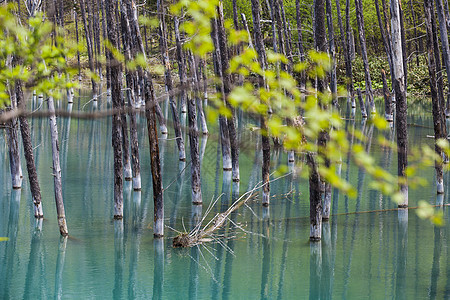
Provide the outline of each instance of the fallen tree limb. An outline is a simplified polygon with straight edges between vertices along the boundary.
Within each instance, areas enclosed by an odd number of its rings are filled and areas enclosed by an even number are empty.
[[[192,247],[200,244],[204,242],[209,242],[213,240],[212,236],[214,232],[223,226],[229,215],[243,205],[255,195],[255,191],[262,187],[264,183],[259,182],[254,188],[248,191],[238,198],[225,212],[216,214],[206,225],[202,227],[202,221],[198,224],[189,232],[181,233],[173,238],[173,244],[172,244],[174,248],[187,247]],[[277,178],[271,181],[274,181],[289,175],[292,173],[288,173],[285,175]]]

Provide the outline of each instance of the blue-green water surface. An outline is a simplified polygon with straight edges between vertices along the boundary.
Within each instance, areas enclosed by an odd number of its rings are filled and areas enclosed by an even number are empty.
[[[164,188],[166,238],[153,240],[153,203],[146,120],[142,114],[138,118],[142,181],[142,192],[132,191],[131,182],[124,182],[124,217],[122,221],[113,220],[113,156],[111,144],[111,119],[83,120],[58,118],[65,208],[70,236],[68,240],[60,239],[54,203],[50,136],[48,121],[44,119],[30,119],[37,167],[41,186],[45,218],[41,224],[34,219],[32,203],[23,155],[24,180],[22,190],[12,190],[5,132],[0,133],[0,236],[8,237],[9,241],[0,243],[0,299],[46,299],[50,298],[87,299],[329,299],[450,299],[450,261],[449,257],[450,219],[448,207],[436,208],[443,211],[445,226],[436,228],[429,221],[418,219],[414,209],[398,211],[394,202],[369,187],[370,177],[353,164],[346,166],[349,157],[342,157],[343,163],[338,169],[340,176],[350,181],[358,190],[357,198],[350,198],[333,189],[332,217],[323,227],[322,242],[309,244],[309,193],[307,181],[296,172],[271,183],[271,203],[268,209],[261,207],[258,195],[233,214],[211,242],[188,249],[173,249],[171,241],[177,232],[192,229],[200,208],[191,205],[189,151],[187,162],[179,162],[173,130],[169,129],[169,136],[159,136]],[[230,181],[230,174],[222,171],[221,150],[218,144],[218,125],[213,121],[209,126],[210,135],[201,137],[203,213],[215,202],[205,220],[228,208],[237,195],[237,186]],[[258,132],[246,129],[257,125],[256,121],[239,114],[241,153],[240,158],[241,170],[240,195],[261,181],[261,151]],[[352,119],[343,103],[341,111],[348,133],[355,129],[362,130],[368,139],[363,145],[383,167],[396,174],[396,153],[376,144],[379,133],[368,123]],[[427,135],[433,135],[430,103],[426,100],[409,103],[409,144],[434,143]],[[410,206],[415,207],[421,199],[433,204],[438,201],[433,183],[424,188],[409,191]],[[81,93],[83,97],[75,99],[72,110],[92,111],[92,102],[86,104],[89,94]],[[272,170],[287,162],[287,155],[282,149],[272,151]],[[422,176],[434,182],[434,168],[421,169]],[[449,175],[445,173],[446,191],[450,190]],[[108,106],[103,98],[97,105],[102,109]],[[58,104],[61,109],[68,109],[65,101]],[[448,204],[448,191],[442,201]],[[394,139],[389,132],[383,136]]]

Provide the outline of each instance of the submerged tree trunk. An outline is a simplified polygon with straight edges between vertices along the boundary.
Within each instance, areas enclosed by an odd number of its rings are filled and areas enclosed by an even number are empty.
[[[191,162],[191,184],[192,200],[192,204],[197,205],[202,205],[201,180],[200,160],[199,151],[199,143],[198,138],[199,138],[197,122],[197,118],[195,100],[199,95],[199,91],[194,81],[194,94],[192,97],[188,97],[187,102],[188,115],[189,133],[190,148]],[[190,67],[192,80],[195,81],[197,67],[195,58],[193,54],[189,52]]]
[[[230,145],[231,150],[232,170],[232,180],[236,182],[240,180],[239,169],[239,147],[237,139],[236,126],[235,113],[235,109],[229,104],[228,99],[228,95],[231,90],[231,77],[228,72],[229,64],[229,50],[227,45],[227,41],[224,22],[223,10],[223,6],[222,2],[219,2],[219,6],[217,8],[218,13],[217,24],[218,41],[220,51],[221,61],[221,72],[224,84],[224,93],[223,98],[227,106],[231,112],[231,116],[227,118],[227,125],[229,133]]]
[[[181,134],[181,129],[179,120],[177,107],[174,98],[174,96],[170,94],[173,92],[173,83],[171,73],[171,66],[169,56],[167,41],[167,32],[165,20],[164,16],[164,12],[163,1],[159,0],[158,3],[158,12],[160,23],[159,29],[160,37],[160,49],[162,57],[162,61],[165,69],[165,82],[166,90],[169,94],[169,101],[172,113],[173,124],[175,132],[179,155],[179,160],[185,160],[185,147],[183,138]],[[177,44],[177,50],[178,52],[179,41],[178,39]]]
[[[133,190],[141,190],[141,180],[139,156],[139,147],[137,131],[136,113],[134,109],[137,105],[137,96],[136,92],[137,76],[137,71],[127,70],[126,73],[127,93],[130,124],[130,135],[131,155],[131,159],[133,183]],[[128,12],[124,1],[121,1],[121,7],[122,39],[124,47],[125,57],[126,62],[132,60],[131,49],[132,42],[131,33],[131,28],[130,26]]]
[[[149,140],[152,176],[154,203],[154,238],[164,237],[164,209],[163,192],[160,160],[159,151],[158,136],[156,124],[156,101],[154,95],[153,84],[148,74],[145,78],[145,107],[147,122],[148,136]]]
[[[122,132],[121,113],[115,112],[112,117],[112,143],[114,155],[114,219],[123,219],[123,172],[122,139]],[[120,64],[109,50],[108,61],[111,77],[111,93],[113,109],[118,110],[122,108],[121,91],[121,84],[122,76]],[[108,38],[112,46],[113,47],[117,47],[118,43],[116,19],[114,14],[115,8],[115,0],[106,0],[106,13],[108,29]]]
[[[310,241],[318,241],[321,239],[322,223],[322,204],[320,188],[320,176],[318,172],[318,167],[314,157],[313,153],[309,152],[306,156],[307,163],[309,167],[309,187],[310,209]]]
[[[158,105],[155,98],[152,78],[148,72],[138,67],[138,75],[140,80],[143,80],[143,96],[145,100],[145,112],[147,124],[151,165],[153,192],[154,206],[154,227],[153,225],[154,237],[157,238],[164,236],[164,208],[163,191],[160,159],[159,150],[158,135],[156,123],[156,112]],[[146,59],[144,44],[140,32],[137,17],[137,9],[133,0],[125,0],[130,13],[130,24],[132,28],[134,51],[138,54],[143,54],[145,61]]]
[[[222,60],[220,52],[220,48],[218,34],[218,28],[216,19],[212,19],[211,22],[212,27],[211,36],[213,41],[214,47],[213,58],[214,70],[217,77],[222,80],[216,84],[216,91],[222,95],[225,95],[225,83],[223,79],[222,66]],[[219,127],[221,138],[222,153],[223,169],[225,171],[231,171],[232,169],[231,149],[230,142],[227,120],[221,113],[219,116]]]
[[[400,207],[408,207],[408,190],[406,170],[408,162],[407,157],[408,136],[407,133],[407,103],[405,86],[404,75],[401,37],[400,18],[400,13],[398,0],[391,0],[391,18],[392,40],[392,58],[394,73],[394,83],[393,81],[396,101],[396,128],[397,136],[398,158],[398,175],[400,179],[399,184],[400,191],[402,195],[402,201],[397,205]]]
[[[66,220],[62,191],[62,185],[61,174],[60,159],[59,150],[58,133],[56,120],[55,109],[53,99],[51,96],[48,99],[48,109],[50,113],[49,121],[50,125],[52,148],[53,171],[54,183],[54,190],[58,224],[61,236],[67,236],[68,232]]]
[[[266,118],[265,112],[260,117],[261,137],[263,152],[262,175],[263,186],[262,201],[262,206],[268,206],[270,197],[270,181],[269,183],[270,175],[270,144],[268,128]],[[258,55],[258,60],[261,67],[264,72],[266,65],[266,58],[264,46],[263,41],[263,36],[261,31],[260,20],[260,6],[258,0],[251,0],[253,21],[254,27],[254,31],[255,49]],[[265,88],[264,78],[262,76],[258,76],[258,82],[260,90]]]
[[[41,192],[38,179],[35,163],[33,151],[33,147],[31,139],[30,127],[28,121],[26,117],[22,115],[19,117],[21,134],[23,143],[24,154],[26,161],[31,193],[34,205],[34,214],[35,218],[43,218],[43,211],[41,201]],[[22,81],[16,81],[15,86],[15,92],[16,96],[17,106],[22,109],[26,109],[26,105],[24,101],[24,97],[22,87]]]
[[[438,145],[438,140],[446,137],[442,130],[442,123],[446,124],[442,113],[442,109],[437,90],[436,71],[436,65],[434,52],[438,49],[434,49],[434,36],[432,26],[432,20],[431,15],[433,12],[432,0],[424,0],[425,16],[425,20],[427,32],[427,41],[428,63],[428,68],[430,79],[430,89],[432,100],[433,121],[435,137],[435,150],[438,157],[435,162],[437,194],[444,194],[443,172],[442,155],[442,150]]]
[[[13,189],[20,189],[22,186],[22,177],[23,179],[21,164],[19,147],[18,138],[18,131],[17,129],[18,125],[18,118],[13,118],[6,123],[6,131],[8,143],[8,148],[10,164],[10,168],[12,185]],[[14,90],[8,94],[10,94],[10,101],[11,103],[10,108],[7,108],[7,111],[14,108],[17,108],[16,96]]]
[[[360,106],[361,114],[362,118],[367,118],[367,114],[363,99],[361,90],[358,87],[357,91],[357,95]]]

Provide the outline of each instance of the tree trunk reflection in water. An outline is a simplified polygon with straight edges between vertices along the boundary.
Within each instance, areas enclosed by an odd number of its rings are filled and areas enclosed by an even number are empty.
[[[262,234],[263,234],[262,241],[262,264],[261,287],[261,299],[270,299],[272,295],[271,296],[270,290],[271,292],[269,281],[269,276],[271,271],[270,262],[271,257],[270,236],[270,220],[269,207],[263,207]]]
[[[190,251],[190,256],[191,260],[190,262],[189,285],[189,299],[198,299],[199,272],[200,258],[200,248],[199,250],[200,245],[195,245],[197,246],[192,247]],[[201,222],[202,216],[202,205],[191,205],[191,224],[190,228],[193,229]]]
[[[58,253],[56,266],[55,279],[55,299],[62,299],[64,294],[63,289],[63,275],[65,260],[66,253],[66,249],[68,237],[67,236],[63,236],[61,237],[60,237]]]
[[[395,274],[395,283],[396,281],[395,290],[395,299],[407,299],[406,292],[406,275],[407,263],[408,231],[408,209],[398,209],[398,222],[397,229],[398,227],[397,238],[396,265]]]
[[[443,229],[437,226],[435,226],[434,231],[434,244],[433,259],[431,271],[431,275],[430,286],[428,292],[430,299],[437,299],[438,292],[437,287],[438,280],[440,271],[440,261],[442,245],[442,237],[441,237]],[[449,259],[447,256],[447,260]],[[444,297],[444,299],[448,299],[446,298]]]
[[[153,297],[151,298],[158,300],[163,299],[164,274],[164,239],[154,239],[154,263],[153,286]]]
[[[41,235],[41,229],[37,228],[32,235],[27,271],[25,279],[25,288],[23,298],[25,299],[34,297],[39,298],[46,298],[41,293],[42,291],[34,289],[37,286],[42,286],[42,279],[41,272],[37,272],[39,258],[42,254]],[[40,280],[38,284],[35,281]]]
[[[322,248],[321,241],[317,241],[319,242],[310,243],[310,274],[309,278],[310,282],[309,299],[311,300],[320,299],[320,284],[322,277]]]
[[[129,281],[128,290],[128,299],[136,299],[137,295],[136,294],[137,290],[138,276],[137,271],[139,260],[140,246],[142,234],[143,225],[145,224],[146,210],[141,204],[141,191],[133,191],[132,208],[131,234],[130,243],[131,247],[130,252]]]
[[[289,238],[289,232],[290,228],[289,221],[289,215],[291,208],[291,204],[293,201],[293,183],[294,177],[293,173],[295,165],[292,161],[288,165],[290,174],[286,179],[286,184],[284,192],[287,196],[285,200],[284,231],[284,236],[282,252],[281,258],[280,273],[278,287],[277,299],[279,300],[283,299],[283,291],[285,278],[286,264],[288,252]]]
[[[114,263],[115,261],[114,268],[115,272],[114,281],[113,295],[113,299],[123,299],[123,279],[124,257],[124,232],[123,219],[118,220],[114,220]]]
[[[347,291],[350,278],[351,269],[353,254],[357,232],[360,228],[359,227],[359,221],[360,215],[355,213],[354,218],[354,222],[351,227],[352,229],[350,245],[350,249],[345,242],[343,243],[343,247],[347,253],[349,252],[348,256],[347,265],[345,269],[344,278],[344,283],[343,298],[347,298]],[[364,183],[365,179],[366,172],[363,168],[359,168],[358,173],[357,189],[358,193],[356,201],[355,212],[359,212],[360,210],[361,200],[363,196]],[[373,123],[366,132],[366,123],[367,122],[363,121],[361,127],[362,127],[361,132],[367,136],[367,143],[365,146],[365,152],[370,153],[373,131]],[[344,241],[347,240],[347,229],[344,232]],[[346,223],[348,223],[348,214],[346,217]],[[349,226],[346,224],[345,228]],[[348,212],[347,208],[345,212]]]

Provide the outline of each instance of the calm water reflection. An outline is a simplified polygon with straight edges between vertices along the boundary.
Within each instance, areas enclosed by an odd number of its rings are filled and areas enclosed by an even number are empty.
[[[407,299],[450,299],[450,276],[449,243],[450,219],[448,207],[441,207],[447,224],[439,229],[417,218],[414,210],[380,211],[396,207],[390,199],[371,189],[365,172],[352,164],[350,157],[342,157],[343,164],[336,166],[337,174],[350,181],[358,190],[355,200],[333,189],[332,217],[323,227],[323,239],[320,243],[309,244],[309,209],[307,180],[294,173],[272,183],[271,208],[262,208],[256,199],[231,215],[225,226],[218,231],[214,242],[188,249],[172,249],[171,239],[177,231],[191,230],[204,216],[208,220],[215,214],[225,211],[235,199],[260,181],[261,149],[257,134],[242,129],[257,123],[240,115],[239,122],[241,145],[241,183],[232,183],[231,172],[223,172],[221,166],[221,151],[215,134],[201,137],[203,206],[192,206],[190,200],[190,163],[179,162],[173,132],[161,137],[161,156],[165,191],[166,239],[154,240],[152,234],[152,216],[153,208],[149,156],[144,117],[138,116],[143,191],[133,191],[129,181],[124,184],[124,220],[113,220],[111,119],[93,120],[59,119],[63,187],[68,225],[71,237],[59,238],[54,205],[48,120],[31,119],[36,160],[42,189],[45,220],[38,223],[33,217],[31,197],[27,180],[20,191],[10,189],[9,163],[4,134],[0,135],[0,154],[3,159],[0,165],[0,236],[8,236],[10,241],[0,243],[0,299],[31,298],[200,299],[332,299],[386,298]],[[389,149],[378,146],[375,141],[379,134],[371,123],[352,119],[349,110],[345,124],[347,131],[361,130],[368,139],[363,145],[386,170],[396,173],[396,154]],[[429,103],[411,103],[409,120],[411,143],[433,143],[426,135],[433,135]],[[448,193],[437,197],[432,186],[410,191],[410,206],[416,206],[421,199],[436,204],[448,204]],[[61,102],[59,107],[71,110],[91,110],[93,103],[85,105],[88,95],[82,93],[81,101],[76,100],[73,105]],[[281,149],[272,152],[273,168],[285,163],[288,157]],[[434,169],[422,170],[423,175],[434,183]],[[211,133],[217,132],[217,123],[208,125]],[[383,134],[387,139],[395,140],[391,130]],[[96,106],[106,108],[107,102],[103,99]],[[215,201],[210,214],[205,216],[206,209]],[[450,179],[447,173],[445,180],[448,185]],[[349,143],[361,143],[354,138]],[[185,113],[180,119],[185,123]]]

